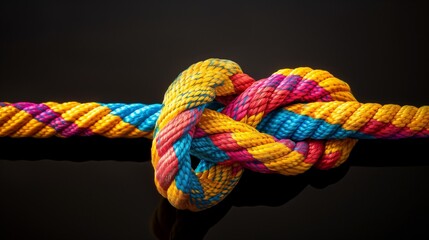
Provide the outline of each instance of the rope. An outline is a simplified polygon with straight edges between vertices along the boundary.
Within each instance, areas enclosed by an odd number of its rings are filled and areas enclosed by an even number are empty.
[[[54,136],[63,137],[100,135],[111,138],[133,138],[144,137],[152,139],[152,164],[155,170],[155,184],[160,194],[168,199],[175,208],[196,211],[208,208],[218,203],[230,193],[241,177],[244,168],[263,173],[277,173],[287,175],[301,174],[313,166],[322,170],[338,166],[346,160],[358,139],[392,139],[429,137],[429,106],[418,107],[356,102],[347,83],[336,78],[328,72],[309,68],[281,69],[267,78],[257,81],[242,72],[241,68],[231,60],[209,59],[191,66],[180,74],[167,90],[162,104],[85,103],[73,102],[60,103],[48,102],[39,104],[24,102],[12,103],[0,102],[0,136],[45,138]],[[190,154],[200,159],[195,169],[191,165]]]

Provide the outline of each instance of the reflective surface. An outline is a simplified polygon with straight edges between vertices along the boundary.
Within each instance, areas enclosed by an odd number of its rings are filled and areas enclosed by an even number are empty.
[[[216,207],[197,213],[176,210],[165,200],[159,197],[153,185],[153,173],[148,158],[150,141],[143,140],[95,138],[80,139],[0,139],[4,160],[0,161],[1,171],[1,203],[3,235],[8,239],[29,239],[34,237],[48,239],[177,239],[261,238],[278,239],[285,237],[298,238],[323,237],[341,238],[347,234],[352,240],[374,236],[418,236],[426,231],[426,216],[429,212],[427,190],[429,163],[427,158],[418,156],[424,154],[428,143],[427,139],[392,141],[360,141],[348,162],[339,168],[327,171],[312,170],[302,175],[291,177],[246,172],[237,187],[229,197]],[[15,151],[17,145],[23,147],[27,151]],[[52,154],[44,150],[53,148]],[[51,159],[42,161],[42,156]],[[414,154],[409,154],[410,149],[414,150]]]
[[[111,1],[84,3],[16,3],[1,3],[1,26],[0,101],[59,101],[139,102],[150,103],[160,102],[166,88],[179,72],[194,62],[211,57],[229,58],[239,63],[245,72],[257,78],[266,77],[279,68],[305,66],[325,69],[349,83],[355,96],[362,102],[372,102],[420,105],[429,104],[427,71],[428,31],[426,8],[424,1],[365,1],[347,2],[289,1],[283,4],[275,1],[248,2],[183,3],[179,4],[151,3],[118,4]],[[339,168],[327,171],[311,170],[305,174],[293,177],[246,172],[233,193],[219,205],[206,211],[195,213],[174,210],[156,191],[153,182],[153,170],[150,163],[150,139],[109,139],[92,137],[64,139],[20,139],[0,138],[0,239],[310,239],[362,239],[385,238],[419,239],[419,235],[427,235],[429,207],[429,174],[428,139],[388,141],[359,141],[347,163]]]

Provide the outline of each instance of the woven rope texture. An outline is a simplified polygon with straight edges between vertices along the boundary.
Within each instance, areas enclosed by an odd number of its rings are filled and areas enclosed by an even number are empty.
[[[161,195],[167,198],[176,208],[197,211],[211,207],[226,197],[238,182],[245,169],[265,173],[275,173],[287,175],[296,175],[304,172],[313,166],[320,169],[329,169],[338,166],[346,160],[358,139],[385,139],[420,138],[429,136],[429,105],[421,107],[359,103],[352,94],[349,85],[323,70],[316,70],[306,67],[279,70],[267,78],[256,81],[242,71],[236,63],[221,59],[210,59],[194,64],[180,74],[167,90],[162,104],[87,103],[71,102],[62,103],[48,102],[38,104],[26,102],[10,103],[0,101],[0,137],[33,137],[38,138],[100,135],[111,138],[133,138],[144,137],[152,139],[152,164],[155,170],[155,184]],[[190,154],[200,159],[195,168],[191,166]]]

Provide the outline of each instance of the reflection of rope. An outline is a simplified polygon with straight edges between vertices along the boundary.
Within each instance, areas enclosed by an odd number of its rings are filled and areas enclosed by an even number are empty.
[[[306,68],[282,69],[265,79],[256,81],[242,72],[237,64],[229,60],[209,59],[193,65],[179,75],[167,90],[162,105],[81,103],[74,102],[62,103],[49,102],[40,104],[28,103],[0,103],[0,136],[23,137],[44,137],[58,136],[63,137],[100,135],[108,137],[153,137],[152,154],[152,163],[155,169],[155,182],[159,192],[178,208],[196,211],[208,208],[219,202],[233,189],[245,168],[264,173],[276,173],[291,175],[302,173],[314,165],[321,169],[336,167],[345,161],[357,139],[424,137],[429,137],[429,106],[420,107],[391,105],[367,104],[358,103],[351,93],[348,85],[325,71]],[[191,168],[190,153],[201,159],[196,168]]]

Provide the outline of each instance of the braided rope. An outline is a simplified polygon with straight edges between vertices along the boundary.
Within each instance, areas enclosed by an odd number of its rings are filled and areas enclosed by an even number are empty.
[[[12,103],[0,102],[0,136],[45,138],[54,136],[61,137],[100,135],[111,138],[136,138],[140,137],[153,138],[152,153],[152,163],[155,170],[155,183],[160,194],[167,198],[176,208],[197,211],[208,208],[218,203],[229,194],[237,183],[245,168],[264,173],[276,173],[288,175],[300,174],[314,166],[320,169],[327,169],[338,166],[346,160],[358,139],[394,139],[416,137],[429,137],[429,106],[417,107],[357,102],[346,83],[332,76],[329,72],[306,67],[280,70],[267,78],[256,81],[244,73],[236,63],[228,60],[208,59],[191,66],[180,74],[167,90],[162,104],[85,103],[71,102],[62,103],[48,102],[39,104],[24,102]],[[200,159],[196,169],[191,167],[190,153]]]

